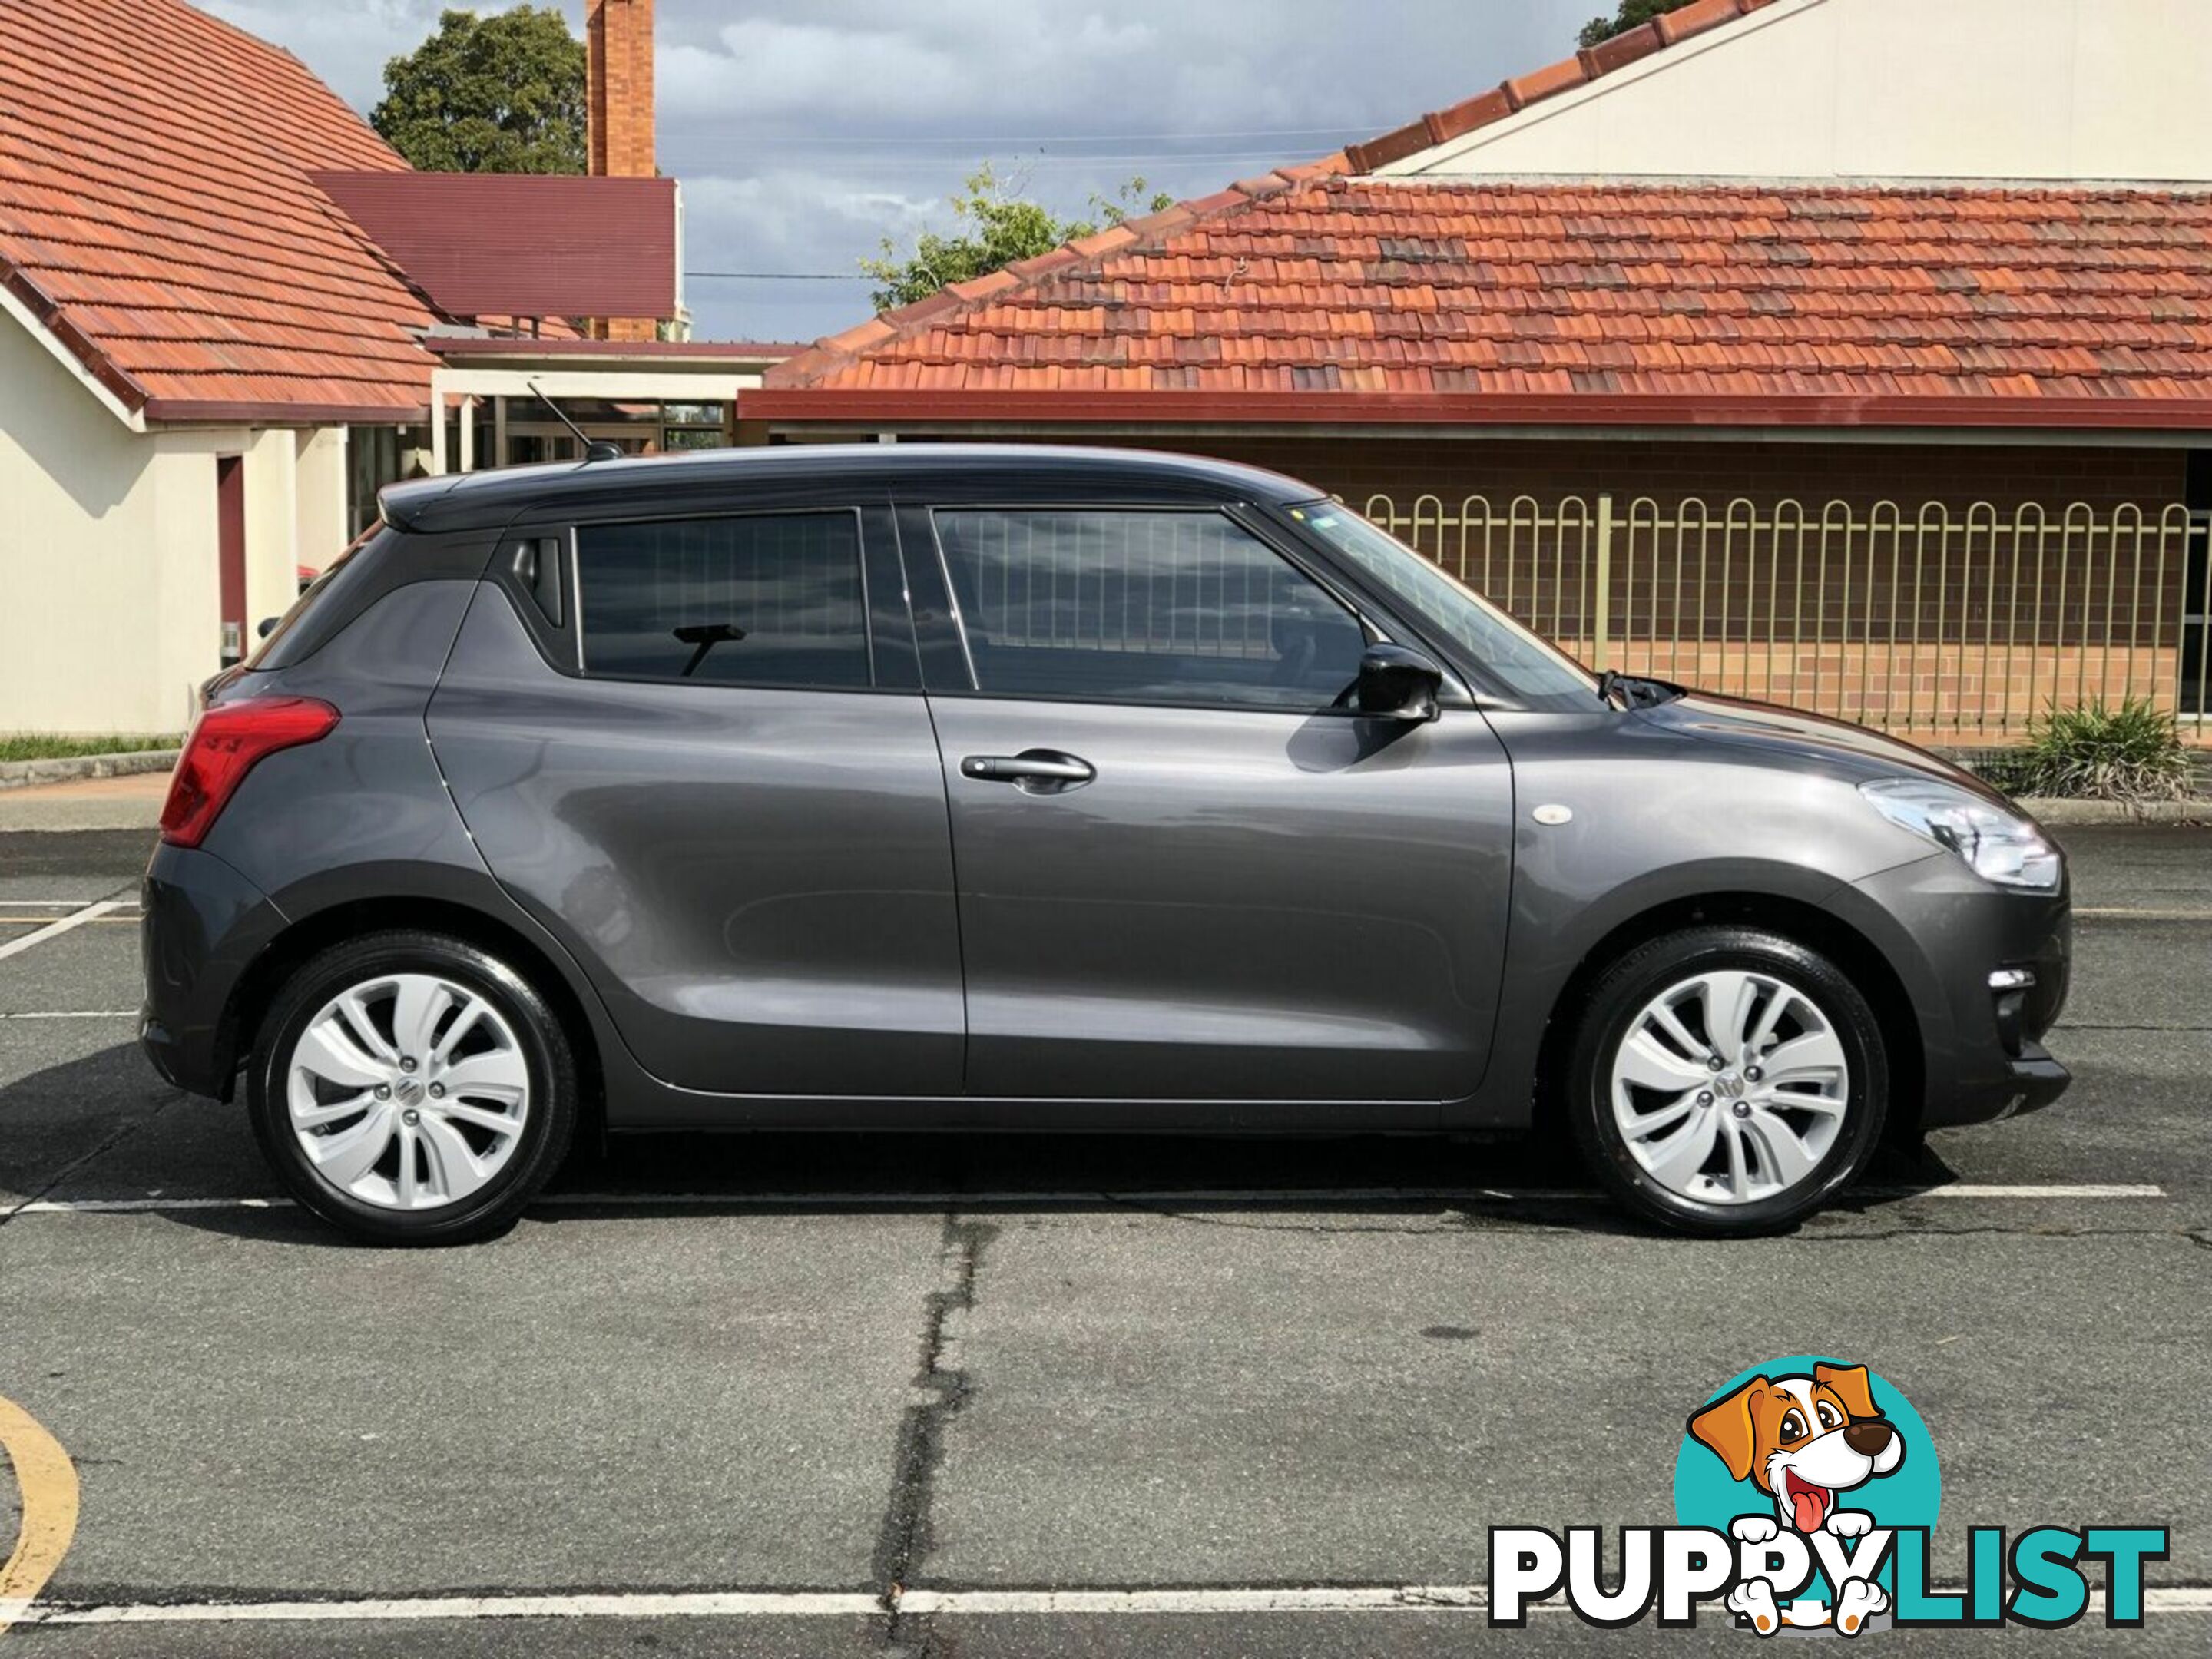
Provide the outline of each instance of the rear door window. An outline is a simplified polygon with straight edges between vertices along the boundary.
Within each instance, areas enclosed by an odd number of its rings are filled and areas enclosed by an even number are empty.
[[[583,672],[589,677],[772,687],[866,688],[872,684],[866,594],[858,514],[848,509],[580,526],[576,533],[578,611]]]
[[[1355,679],[1365,636],[1358,620],[1325,589],[1227,517],[1209,510],[939,509],[933,520],[963,626],[978,691],[989,696],[1309,711],[1327,707]]]

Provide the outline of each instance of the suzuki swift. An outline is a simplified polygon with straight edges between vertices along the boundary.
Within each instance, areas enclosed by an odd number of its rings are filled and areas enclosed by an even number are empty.
[[[482,1236],[521,1212],[580,1131],[815,1127],[1347,1133],[1564,1127],[1606,1190],[1650,1221],[1700,1234],[1753,1234],[1791,1224],[1851,1182],[1882,1140],[2043,1106],[2069,1079],[2039,1042],[2066,994],[2070,902],[2062,854],[2006,799],[1919,749],[1841,723],[1582,667],[1342,506],[1285,477],[1204,460],[1048,447],[862,447],[592,462],[428,480],[386,490],[380,520],[210,691],[177,770],[144,887],[145,1050],[173,1084],[246,1105],[259,1144],[301,1203],[363,1239],[419,1243]]]

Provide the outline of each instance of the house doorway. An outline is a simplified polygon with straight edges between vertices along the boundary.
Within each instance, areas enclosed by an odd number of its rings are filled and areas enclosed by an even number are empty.
[[[219,653],[222,666],[228,667],[241,660],[245,654],[246,597],[246,525],[243,455],[220,455],[216,458],[216,477],[218,549]]]

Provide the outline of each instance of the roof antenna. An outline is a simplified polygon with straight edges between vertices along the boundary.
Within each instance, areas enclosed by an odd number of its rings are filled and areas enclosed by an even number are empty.
[[[526,383],[529,390],[582,445],[585,464],[621,459],[623,453],[619,446],[609,441],[591,439],[538,386],[534,380]]]

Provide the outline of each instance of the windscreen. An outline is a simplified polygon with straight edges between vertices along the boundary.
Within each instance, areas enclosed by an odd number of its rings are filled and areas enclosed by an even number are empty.
[[[1538,707],[1583,707],[1595,696],[1595,680],[1582,665],[1501,611],[1432,562],[1340,503],[1322,501],[1289,509],[1291,518],[1319,537],[1349,563],[1395,595],[1407,611],[1516,699]]]

